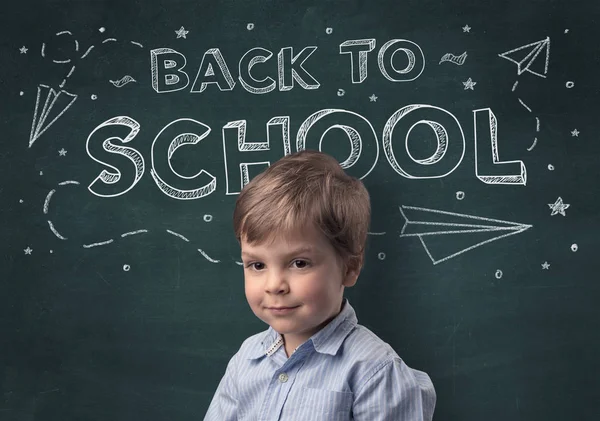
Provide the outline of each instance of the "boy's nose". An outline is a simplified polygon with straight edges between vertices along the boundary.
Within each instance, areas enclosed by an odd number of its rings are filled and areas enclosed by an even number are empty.
[[[285,273],[282,271],[269,271],[266,278],[265,291],[272,293],[279,293],[286,292],[289,288]]]

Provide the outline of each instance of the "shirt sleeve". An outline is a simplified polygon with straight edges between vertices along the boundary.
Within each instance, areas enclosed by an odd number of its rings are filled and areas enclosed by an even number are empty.
[[[238,417],[238,400],[236,399],[235,386],[234,381],[235,377],[236,353],[230,360],[226,369],[226,371],[219,384],[206,414],[203,421],[237,421]]]
[[[371,373],[362,386],[355,394],[353,409],[354,420],[359,421],[432,421],[436,402],[436,393],[432,381],[426,373],[409,368],[398,356],[384,362]]]

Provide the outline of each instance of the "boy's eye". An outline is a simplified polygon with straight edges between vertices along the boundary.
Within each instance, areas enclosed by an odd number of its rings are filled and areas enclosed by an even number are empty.
[[[250,263],[245,267],[250,268],[256,270],[260,270],[264,269],[264,264],[259,262],[252,262],[254,263]]]
[[[296,267],[301,269],[306,267],[308,264],[309,263],[303,260],[296,260],[295,259],[294,264]]]

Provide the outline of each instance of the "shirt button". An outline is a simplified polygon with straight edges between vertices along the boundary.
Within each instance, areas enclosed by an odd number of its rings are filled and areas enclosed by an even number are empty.
[[[286,373],[281,373],[278,378],[280,382],[280,383],[284,383],[288,381],[289,377]]]

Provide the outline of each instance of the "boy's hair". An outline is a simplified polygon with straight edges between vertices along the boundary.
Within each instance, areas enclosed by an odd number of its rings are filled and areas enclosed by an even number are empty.
[[[335,158],[319,151],[304,150],[283,157],[249,182],[242,190],[237,199],[233,215],[234,232],[239,243],[243,239],[250,243],[260,243],[273,239],[276,235],[285,234],[312,224],[325,235],[345,264],[352,268],[361,270],[371,213],[369,195],[361,180],[347,175]]]

